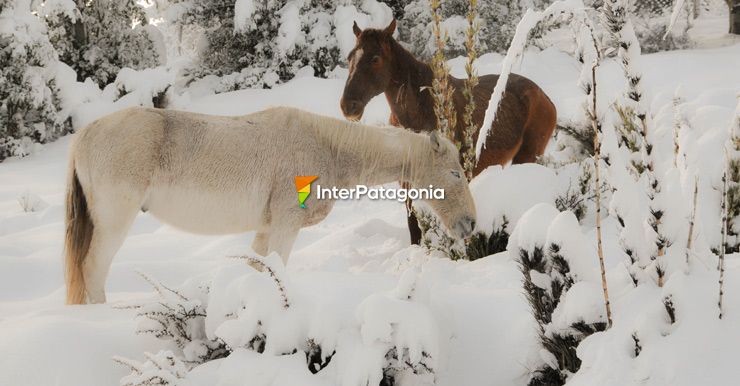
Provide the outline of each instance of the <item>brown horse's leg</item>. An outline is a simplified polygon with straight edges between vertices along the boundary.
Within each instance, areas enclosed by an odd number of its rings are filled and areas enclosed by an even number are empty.
[[[412,210],[412,202],[409,198],[406,201],[407,221],[409,232],[410,237],[410,241],[412,245],[420,245],[422,234],[421,230],[419,226],[418,220],[415,214]]]
[[[508,162],[512,160],[519,151],[522,144],[521,140],[513,146],[507,149],[498,147],[496,148],[484,149],[478,162],[475,167],[473,175],[476,176],[488,167],[488,166],[497,165],[505,166]]]
[[[538,156],[543,153],[537,151],[541,147],[541,143],[547,144],[547,141],[542,141],[538,138],[526,136],[524,139],[521,147],[512,160],[512,164],[532,163],[536,161]]]
[[[557,116],[555,107],[546,95],[541,90],[532,98],[533,102],[529,112],[530,114],[525,125],[524,136],[521,147],[513,159],[512,163],[515,164],[536,162],[537,158],[543,154],[551,138],[556,125]]]
[[[421,241],[422,233],[418,223],[418,220],[413,211],[412,200],[406,198],[405,205],[407,216],[407,223],[410,237],[410,241],[412,245],[419,245]],[[409,189],[409,184],[401,182],[401,187],[405,189]]]

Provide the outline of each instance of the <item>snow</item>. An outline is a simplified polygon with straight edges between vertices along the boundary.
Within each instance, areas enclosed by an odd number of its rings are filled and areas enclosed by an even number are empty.
[[[173,288],[193,288],[194,284],[211,282],[201,340],[220,338],[235,348],[231,355],[193,368],[185,378],[186,385],[354,385],[377,384],[389,349],[394,348],[413,362],[428,361],[435,375],[403,372],[396,379],[399,385],[429,384],[432,377],[436,385],[527,384],[529,369],[553,360],[539,351],[538,332],[522,290],[522,277],[513,248],[559,243],[577,280],[558,307],[549,331],[561,330],[577,320],[603,321],[603,304],[591,208],[580,225],[572,213],[555,210],[554,201],[573,180],[574,170],[532,164],[489,168],[470,184],[478,212],[478,230],[489,232],[501,226],[504,215],[509,222],[511,249],[473,262],[451,261],[408,244],[405,211],[400,202],[340,201],[324,222],[302,230],[287,268],[273,259],[267,261],[283,282],[288,309],[274,278],[231,256],[249,255],[253,234],[218,237],[190,235],[165,226],[146,213],[140,214],[112,265],[107,287],[110,304],[65,307],[61,257],[65,174],[70,135],[23,159],[11,158],[0,165],[0,327],[0,385],[115,385],[132,370],[111,360],[113,356],[132,358],[148,370],[159,353],[145,358],[144,353],[179,352],[175,342],[135,333],[143,326],[137,310],[112,308],[132,302],[149,304],[158,300],[150,285],[136,274],[137,269]],[[577,350],[583,367],[569,379],[568,385],[732,385],[740,343],[737,324],[740,320],[740,255],[726,256],[725,319],[717,320],[717,258],[707,250],[718,242],[718,190],[722,161],[717,152],[727,139],[740,83],[740,44],[644,55],[641,64],[644,90],[651,96],[657,171],[672,169],[673,119],[671,100],[680,82],[686,126],[679,138],[690,171],[668,172],[663,187],[670,207],[684,207],[666,217],[665,231],[676,236],[665,258],[682,261],[670,271],[663,289],[653,285],[632,286],[613,213],[604,219],[604,244],[614,324],[610,330],[589,336]],[[172,108],[215,114],[240,115],[274,105],[289,105],[341,118],[338,102],[345,80],[303,76],[269,90],[253,89],[217,94],[205,86],[172,96]],[[118,83],[131,92],[120,100],[88,83],[70,81],[68,68],[61,66],[58,76],[66,104],[77,126],[129,105],[151,103],[151,94],[168,84],[171,74],[157,70],[120,73]],[[580,64],[568,54],[554,49],[524,51],[517,71],[539,83],[555,103],[562,119],[580,120],[583,95],[577,86]],[[686,200],[693,190],[694,176],[699,176],[696,243],[688,265],[683,265],[686,228]],[[619,95],[624,88],[620,63],[607,58],[599,68],[599,96]],[[304,352],[309,338],[322,347],[324,356],[336,351],[329,365],[316,375],[308,371]],[[377,124],[386,122],[389,111],[383,95],[371,100],[362,121]],[[611,198],[642,211],[637,183]],[[505,59],[493,54],[482,56],[476,65],[482,74],[498,71]],[[243,347],[259,332],[267,336],[264,354]],[[676,323],[671,324],[662,303],[668,295],[676,306]],[[635,358],[633,333],[641,340],[642,352]],[[607,110],[612,99],[599,98],[601,112]],[[351,35],[351,18],[342,16],[346,31]],[[462,71],[460,59],[451,61],[455,72]],[[387,24],[378,10],[376,27]],[[340,6],[341,12],[360,12],[349,6]],[[187,348],[193,357],[202,345]],[[357,20],[365,28],[370,19]],[[362,11],[376,16],[369,6]]]
[[[376,0],[364,0],[361,5],[362,12],[353,5],[338,5],[333,15],[334,23],[337,32],[336,36],[341,55],[345,58],[354,47],[356,38],[352,31],[352,26],[355,21],[361,29],[370,28],[385,28],[391,21],[393,17],[392,11],[387,5]]]
[[[297,40],[302,37],[301,31],[300,10],[300,1],[289,1],[280,11],[280,27],[278,31],[277,47],[281,55],[285,55],[290,54],[293,50],[294,47],[301,43]]]
[[[251,20],[253,15],[256,10],[254,0],[237,0],[234,4],[234,27],[235,31],[240,32],[244,32],[248,30],[254,24]]]

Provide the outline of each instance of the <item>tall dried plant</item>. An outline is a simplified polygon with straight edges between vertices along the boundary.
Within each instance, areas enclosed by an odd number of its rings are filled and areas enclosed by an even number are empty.
[[[467,51],[467,60],[465,68],[467,76],[463,90],[463,94],[466,99],[466,104],[463,118],[465,126],[463,142],[461,146],[463,166],[468,180],[472,179],[476,163],[474,136],[478,129],[473,117],[476,107],[474,95],[474,90],[479,81],[477,74],[474,68],[474,62],[477,58],[476,41],[476,36],[479,30],[479,24],[477,21],[477,0],[469,0],[468,5],[468,11],[466,17],[468,23],[465,46]]]
[[[604,257],[602,237],[601,214],[601,148],[602,126],[597,113],[597,89],[596,72],[601,60],[600,51],[593,27],[584,15],[578,41],[578,58],[582,65],[580,86],[588,98],[584,107],[587,119],[590,121],[593,135],[594,152],[593,156],[594,164],[594,194],[596,210],[597,250],[599,261],[602,283],[602,287],[608,327],[612,325],[611,307],[609,299]]]
[[[446,32],[442,31],[440,9],[440,0],[430,0],[430,4],[432,13],[433,29],[433,33],[436,48],[431,65],[434,75],[434,79],[432,85],[432,93],[434,101],[434,110],[437,121],[437,128],[441,134],[454,141],[454,133],[453,129],[457,121],[453,98],[454,90],[451,86],[449,80],[449,70],[445,56],[444,51],[448,37]]]

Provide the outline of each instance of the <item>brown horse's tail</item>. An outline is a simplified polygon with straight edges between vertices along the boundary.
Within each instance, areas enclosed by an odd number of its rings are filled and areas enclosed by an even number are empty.
[[[83,264],[88,251],[93,233],[93,223],[88,211],[87,201],[76,173],[73,159],[70,164],[67,187],[65,223],[66,227],[65,246],[65,278],[67,290],[66,304],[84,304],[86,299],[85,281],[83,271]]]

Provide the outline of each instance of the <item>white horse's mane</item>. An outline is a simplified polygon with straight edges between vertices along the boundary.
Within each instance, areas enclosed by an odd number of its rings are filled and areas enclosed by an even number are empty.
[[[428,135],[415,133],[407,129],[387,125],[376,126],[324,116],[296,109],[282,107],[281,115],[290,112],[284,110],[293,110],[295,117],[302,120],[304,125],[313,129],[317,137],[325,141],[333,153],[341,152],[354,154],[363,161],[363,169],[368,173],[372,173],[373,169],[387,162],[388,149],[395,149],[395,154],[404,154],[403,167],[403,176],[410,178],[414,177],[423,167],[431,161],[432,148]]]

